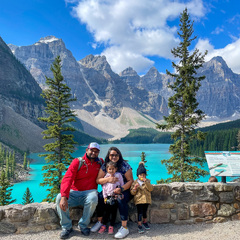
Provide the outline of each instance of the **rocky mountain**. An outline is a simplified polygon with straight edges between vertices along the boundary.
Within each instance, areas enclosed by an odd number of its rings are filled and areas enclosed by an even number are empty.
[[[165,74],[159,73],[155,67],[151,68],[145,75],[140,77],[130,66],[119,74],[113,72],[105,56],[97,56],[89,55],[80,61],[76,61],[72,54],[65,46],[63,41],[53,36],[49,36],[41,39],[33,45],[18,47],[13,45],[9,45],[17,59],[24,64],[31,73],[40,86],[44,88],[45,80],[45,76],[52,77],[50,66],[57,55],[60,55],[62,62],[62,73],[66,82],[71,89],[74,96],[78,99],[72,107],[76,112],[84,131],[95,136],[103,136],[106,138],[114,138],[126,135],[129,128],[134,128],[150,126],[155,127],[154,123],[161,120],[163,116],[168,114],[167,102],[169,97],[174,93],[167,87],[174,79]],[[238,115],[240,111],[239,96],[240,76],[232,72],[221,57],[217,57],[205,63],[198,73],[207,77],[202,81],[202,85],[197,96],[199,102],[199,106],[206,114],[210,118],[216,118],[221,121]]]
[[[43,143],[41,133],[42,131],[41,124],[38,120],[38,117],[42,116],[44,108],[44,102],[40,95],[42,91],[41,89],[32,76],[22,63],[18,61],[1,37],[0,39],[0,86],[1,84],[0,93],[0,140],[6,144],[11,146],[12,145],[23,151],[31,150],[36,151],[42,150]]]
[[[214,116],[223,119],[234,117],[234,115],[238,115],[240,112],[240,75],[232,72],[225,62],[222,57],[215,57],[210,61],[205,63],[202,68],[198,71],[198,74],[207,76],[202,82],[202,85],[197,95],[197,98],[199,102],[199,106],[207,115],[212,117]]]
[[[202,85],[198,92],[197,97],[199,104],[199,108],[203,110],[208,117],[208,118],[216,119],[221,121],[226,120],[235,119],[239,117],[240,109],[240,88],[240,75],[232,72],[225,62],[222,57],[215,57],[202,65],[204,66],[198,70],[198,76],[207,76],[201,83]],[[156,68],[152,67],[146,74],[139,79],[135,78],[135,84],[141,88],[143,88],[150,92],[159,93],[166,101],[173,94],[172,90],[167,87],[174,79],[165,74],[160,74]],[[125,73],[123,78],[126,82],[131,82],[131,80],[134,72],[130,72],[129,69],[122,71],[130,73],[128,77]]]
[[[107,124],[106,117],[115,122],[115,126],[118,124],[121,134],[125,135],[130,127],[136,127],[150,125],[154,126],[154,121],[162,119],[163,115],[168,114],[167,103],[164,98],[157,93],[151,93],[143,89],[138,88],[135,86],[130,86],[117,74],[113,72],[109,64],[104,56],[96,56],[90,55],[77,62],[70,51],[65,46],[63,40],[50,36],[41,39],[33,45],[18,47],[13,45],[9,45],[17,59],[24,64],[31,73],[42,88],[44,88],[45,81],[44,76],[53,77],[50,71],[50,67],[56,56],[60,55],[62,62],[62,73],[66,82],[71,89],[74,96],[77,100],[72,107],[76,112],[78,117],[81,121],[81,125],[85,126],[84,131],[90,134],[91,126],[95,127],[107,136],[115,136],[115,129],[109,128],[111,124]],[[137,115],[140,120],[132,119],[132,116],[127,116],[126,113],[132,110],[136,111],[135,119]],[[124,118],[128,117],[127,121],[122,121],[122,116],[124,112]]]

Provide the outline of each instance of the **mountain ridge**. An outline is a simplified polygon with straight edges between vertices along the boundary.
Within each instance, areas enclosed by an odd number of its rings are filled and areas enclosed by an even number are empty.
[[[165,74],[161,73],[154,67],[150,68],[148,72],[143,76],[139,76],[133,68],[129,67],[118,74],[113,72],[105,56],[97,56],[89,55],[78,61],[74,58],[72,54],[65,46],[64,41],[53,36],[48,36],[29,46],[21,47],[10,45],[12,51],[15,55],[26,67],[33,75],[36,81],[43,87],[44,83],[41,76],[45,75],[50,76],[49,67],[58,54],[62,59],[62,73],[67,83],[72,90],[73,96],[78,98],[77,102],[73,104],[72,108],[78,113],[78,119],[83,122],[85,127],[84,131],[88,133],[91,126],[100,130],[104,136],[122,137],[127,134],[129,128],[133,124],[135,128],[147,126],[137,124],[138,121],[131,120],[132,111],[125,111],[124,118],[129,119],[122,122],[118,122],[122,117],[123,109],[132,109],[141,119],[141,114],[151,119],[155,122],[162,121],[163,117],[167,115],[169,110],[167,106],[168,98],[173,94],[172,90],[168,88],[168,84],[174,81],[174,79]],[[207,120],[220,121],[237,118],[240,114],[240,105],[239,101],[240,95],[240,75],[233,73],[224,60],[220,57],[215,57],[208,62],[204,63],[202,68],[198,72],[199,75],[206,75],[206,79],[202,81],[202,85],[197,95],[199,106],[207,115]],[[114,124],[109,124],[110,119],[121,129],[119,133],[115,133]]]

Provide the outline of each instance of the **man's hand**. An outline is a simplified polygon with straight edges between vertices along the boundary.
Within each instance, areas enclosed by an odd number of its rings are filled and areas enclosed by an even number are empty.
[[[119,181],[120,180],[116,177],[114,177],[110,176],[109,178],[108,176],[108,182],[111,183],[115,183]]]
[[[60,203],[60,207],[65,213],[68,207],[68,202],[66,197],[61,197]]]

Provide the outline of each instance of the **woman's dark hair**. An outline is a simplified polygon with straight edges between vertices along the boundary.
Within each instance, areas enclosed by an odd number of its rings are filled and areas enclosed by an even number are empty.
[[[108,162],[110,162],[109,156],[111,151],[116,151],[119,156],[119,160],[117,162],[117,168],[120,169],[122,164],[124,160],[121,153],[119,149],[115,147],[110,147],[107,154],[105,158],[105,160],[106,166]]]
[[[106,169],[111,166],[115,168],[117,168],[117,162],[115,162],[109,161],[106,165]]]

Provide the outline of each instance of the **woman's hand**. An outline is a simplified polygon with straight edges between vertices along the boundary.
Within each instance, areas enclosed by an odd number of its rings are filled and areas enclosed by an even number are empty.
[[[107,177],[108,183],[115,183],[119,181],[120,180],[116,177],[115,177],[109,176],[111,177]]]
[[[121,188],[116,188],[115,190],[114,188],[114,193],[117,194],[121,194],[122,190],[121,192]]]

